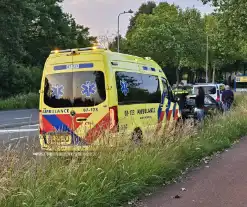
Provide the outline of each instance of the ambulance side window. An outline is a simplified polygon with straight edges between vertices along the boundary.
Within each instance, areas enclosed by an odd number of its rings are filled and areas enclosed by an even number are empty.
[[[166,96],[169,100],[174,101],[174,97],[173,96],[171,87],[169,86],[167,80],[164,78],[162,78],[163,90],[164,93],[165,91],[166,95]]]
[[[141,75],[142,79],[142,83],[140,87],[145,91],[147,92],[147,96],[145,100],[148,103],[160,103],[161,99],[161,93],[159,81],[159,78],[156,76],[145,74],[143,74]]]
[[[161,99],[161,93],[159,81],[159,78],[156,76],[145,74],[129,72],[122,71],[122,72],[118,71],[120,72],[116,72],[116,82],[118,97],[118,102],[120,105],[133,104],[156,103],[160,103]]]
[[[162,78],[163,92],[164,93],[165,93],[167,97],[168,95],[168,87],[166,79]]]

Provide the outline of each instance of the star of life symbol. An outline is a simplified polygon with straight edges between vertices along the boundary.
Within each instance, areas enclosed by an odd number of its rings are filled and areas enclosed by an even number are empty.
[[[82,95],[84,95],[88,98],[92,97],[90,96],[96,93],[97,92],[97,88],[96,83],[91,83],[91,81],[86,81],[87,82],[81,85],[82,92],[81,90]]]
[[[125,95],[123,96],[127,96],[127,95],[129,92],[128,85],[126,81],[122,80],[120,82],[121,88],[121,92]]]
[[[52,88],[52,97],[56,97],[54,98],[59,99],[62,97],[63,97],[64,93],[64,86],[63,85],[55,84],[57,85],[53,85]]]

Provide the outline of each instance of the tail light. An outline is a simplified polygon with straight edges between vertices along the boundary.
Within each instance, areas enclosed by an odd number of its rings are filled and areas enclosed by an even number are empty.
[[[220,102],[220,94],[218,90],[217,92],[217,96],[216,101],[219,102]]]
[[[42,134],[43,124],[42,117],[42,113],[40,109],[39,114],[39,128],[40,134]]]
[[[117,106],[113,106],[112,108],[111,106],[109,110],[110,114],[110,130],[115,131],[117,131],[118,121],[118,115]]]

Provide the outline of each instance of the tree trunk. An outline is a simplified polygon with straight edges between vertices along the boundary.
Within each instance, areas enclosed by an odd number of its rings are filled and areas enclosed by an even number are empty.
[[[213,63],[213,69],[212,82],[215,83],[215,63]]]
[[[177,88],[180,82],[179,77],[180,79],[179,71],[180,73],[180,60],[177,68],[176,71],[177,84],[176,82]]]
[[[208,74],[208,82],[211,82],[212,81],[213,69],[213,63],[211,62],[209,63]]]

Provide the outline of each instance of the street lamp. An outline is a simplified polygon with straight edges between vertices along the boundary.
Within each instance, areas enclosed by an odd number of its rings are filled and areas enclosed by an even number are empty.
[[[134,13],[131,9],[130,10],[126,12],[126,11],[123,12],[118,15],[118,37],[117,41],[118,49],[118,54],[120,51],[120,25],[119,27],[120,21],[120,16],[123,14],[130,14]]]

